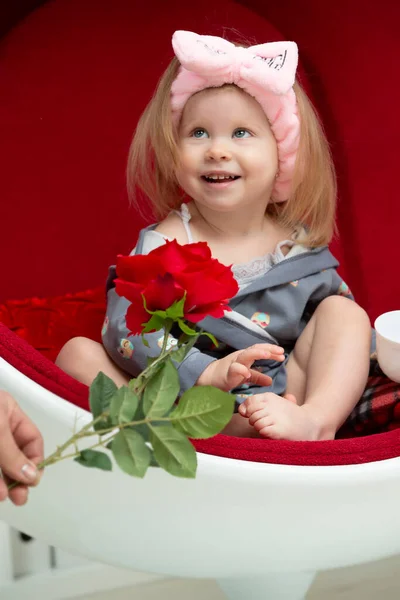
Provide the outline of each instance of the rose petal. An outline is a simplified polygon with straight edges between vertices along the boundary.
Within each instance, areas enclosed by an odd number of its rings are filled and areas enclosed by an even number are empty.
[[[114,280],[116,293],[120,296],[125,298],[130,301],[135,301],[139,297],[142,301],[141,294],[143,290],[143,286],[138,284],[127,281],[118,278]]]
[[[143,292],[143,294],[146,300],[146,305],[149,310],[165,310],[171,306],[176,301],[181,299],[184,295],[185,291],[180,285],[178,285],[174,278],[169,272],[164,275],[159,275],[147,285]]]
[[[152,251],[152,252],[162,263],[169,272],[174,275],[180,272],[192,264],[200,262],[206,267],[206,261],[211,260],[211,252],[206,242],[200,242],[192,244],[181,245],[175,240],[167,241],[165,245],[159,247]]]
[[[118,278],[128,281],[142,284],[143,286],[160,274],[164,274],[165,268],[162,261],[152,252],[147,255],[118,256],[117,259],[116,270]]]
[[[200,306],[202,307],[195,307],[191,312],[185,313],[184,318],[193,323],[196,323],[209,316],[216,318],[222,318],[224,315],[224,313],[232,310],[227,303],[227,301],[218,304],[216,303]]]
[[[135,335],[140,334],[143,328],[142,325],[150,320],[151,316],[144,308],[142,296],[139,296],[131,302],[127,310],[126,315],[126,325],[129,331]]]
[[[197,272],[183,272],[176,275],[176,279],[180,286],[187,291],[187,298],[185,304],[185,309],[189,310],[194,306],[201,306],[223,301],[227,298],[233,298],[237,293],[239,289],[238,285],[230,269],[217,261],[212,260],[207,266],[207,268]]]

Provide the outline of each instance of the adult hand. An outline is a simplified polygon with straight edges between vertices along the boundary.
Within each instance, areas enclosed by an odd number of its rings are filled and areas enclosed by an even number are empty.
[[[38,429],[20,407],[12,396],[7,392],[0,390],[0,467],[3,477],[0,481],[0,501],[5,500],[8,496],[15,505],[20,506],[26,503],[28,496],[28,486],[35,486],[40,481],[40,474],[36,467],[43,459],[43,439]],[[6,486],[13,481],[22,483],[9,491]]]

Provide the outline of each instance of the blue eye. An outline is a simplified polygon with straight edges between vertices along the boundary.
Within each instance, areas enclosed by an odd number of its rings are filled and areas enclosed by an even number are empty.
[[[208,137],[208,135],[206,131],[204,129],[198,128],[193,131],[192,136],[197,139],[201,139],[205,137]]]
[[[250,137],[251,135],[249,131],[245,129],[236,129],[233,134],[233,136],[239,139]]]

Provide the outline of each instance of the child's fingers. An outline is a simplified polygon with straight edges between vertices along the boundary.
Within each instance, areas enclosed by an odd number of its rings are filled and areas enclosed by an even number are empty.
[[[234,361],[247,366],[249,369],[253,363],[257,360],[271,360],[284,361],[284,349],[280,347],[275,346],[268,344],[257,344],[246,349],[239,353]]]
[[[281,353],[277,354],[271,354],[270,359],[278,362],[283,362],[285,359],[285,355],[284,353]]]
[[[272,360],[279,361],[283,361],[285,358],[285,351],[283,347],[272,345],[268,345],[268,349],[265,351],[269,352],[269,359]]]
[[[251,373],[247,367],[237,362],[233,362],[230,366],[228,370],[225,389],[230,390],[236,387],[249,380]]]
[[[284,348],[280,346],[274,344],[266,343],[259,343],[251,346],[248,348],[258,348],[258,349],[267,351],[280,353],[284,353]]]
[[[250,380],[252,384],[263,386],[270,386],[272,383],[272,379],[271,377],[256,370],[252,369],[250,369]]]
[[[283,356],[285,351],[283,347],[275,345],[276,344],[256,344],[250,347],[253,348],[257,348],[261,351],[263,351],[267,353],[271,356],[277,356],[275,357]]]
[[[246,382],[261,386],[270,386],[272,383],[272,378],[269,376],[253,369],[249,369],[245,366],[239,363],[235,362],[229,368],[227,376],[226,389],[230,390]]]

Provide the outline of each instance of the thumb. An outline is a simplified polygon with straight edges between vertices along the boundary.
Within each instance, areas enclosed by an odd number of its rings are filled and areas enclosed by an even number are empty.
[[[249,369],[245,366],[239,363],[235,362],[230,365],[226,376],[224,389],[227,391],[231,390],[249,380],[250,374]]]
[[[32,484],[38,479],[38,471],[36,467],[21,451],[18,447],[15,441],[9,426],[8,421],[3,419],[4,415],[0,413],[0,468],[4,474],[21,483]]]
[[[296,398],[293,394],[287,393],[289,394],[285,394],[283,397],[289,401],[295,404],[297,404],[297,402]]]

